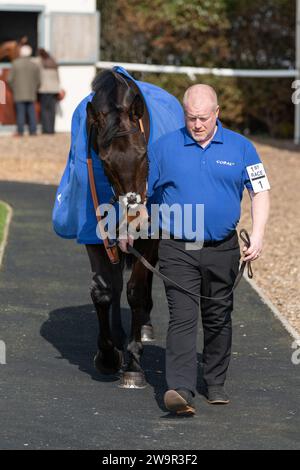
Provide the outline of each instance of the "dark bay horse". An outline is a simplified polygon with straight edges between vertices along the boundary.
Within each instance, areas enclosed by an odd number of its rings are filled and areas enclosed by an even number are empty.
[[[137,202],[146,205],[148,168],[147,145],[150,130],[148,110],[142,94],[135,82],[112,70],[108,70],[97,75],[93,82],[94,97],[87,107],[87,132],[91,137],[91,146],[101,160],[106,174],[117,198],[125,198],[127,208],[133,207]],[[91,295],[99,321],[98,351],[95,360],[95,366],[101,373],[112,374],[121,370],[121,386],[128,388],[143,388],[146,384],[144,375],[140,362],[142,351],[142,334],[144,340],[151,340],[153,335],[150,314],[153,304],[151,295],[152,275],[138,260],[133,260],[132,270],[127,287],[127,297],[132,316],[130,337],[126,348],[124,348],[125,335],[121,324],[120,300],[123,284],[123,272],[125,254],[120,252],[120,264],[111,264],[103,245],[86,245],[93,274]],[[150,240],[136,239],[133,246],[153,265],[157,263],[158,240]],[[112,305],[112,317],[110,322],[109,313]]]

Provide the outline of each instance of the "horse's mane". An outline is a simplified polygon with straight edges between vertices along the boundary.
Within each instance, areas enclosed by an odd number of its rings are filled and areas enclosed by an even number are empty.
[[[97,74],[92,83],[92,89],[95,93],[92,102],[93,107],[96,113],[102,112],[106,114],[106,125],[101,129],[100,133],[101,143],[103,147],[107,147],[110,145],[113,138],[119,130],[121,121],[121,112],[128,109],[133,101],[135,95],[134,91],[130,88],[125,79],[121,77],[111,70],[106,70],[98,75]]]

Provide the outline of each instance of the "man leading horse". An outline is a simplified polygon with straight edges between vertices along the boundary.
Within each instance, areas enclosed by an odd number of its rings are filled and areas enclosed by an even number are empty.
[[[171,317],[167,340],[167,378],[169,389],[165,396],[166,407],[172,412],[180,414],[195,414],[194,400],[196,375],[196,338],[199,301],[200,297],[204,330],[204,379],[208,388],[208,402],[213,403],[229,403],[223,387],[230,358],[232,295],[238,278],[239,248],[235,229],[240,215],[240,207],[244,186],[248,189],[252,201],[253,231],[244,248],[247,261],[256,259],[261,251],[263,234],[268,215],[268,181],[261,162],[252,144],[244,137],[223,128],[218,118],[219,108],[214,90],[204,85],[197,85],[187,90],[184,98],[185,126],[180,105],[174,97],[151,85],[135,81],[121,68],[100,74],[93,82],[93,93],[80,104],[73,116],[71,149],[68,164],[59,187],[54,212],[54,228],[59,235],[85,243],[93,272],[92,297],[98,315],[100,330],[95,365],[103,373],[114,373],[122,366],[121,384],[125,387],[144,387],[145,380],[140,361],[142,351],[141,336],[142,327],[151,329],[150,313],[152,306],[151,292],[152,272],[147,270],[139,257],[135,262],[127,288],[128,301],[132,312],[132,329],[124,360],[122,353],[124,335],[121,324],[120,301],[124,255],[119,252],[113,240],[106,241],[95,239],[97,221],[98,193],[102,202],[121,200],[125,211],[139,203],[150,208],[156,194],[159,202],[165,202],[167,206],[191,204],[193,211],[199,202],[204,205],[203,244],[199,249],[187,248],[185,233],[170,233],[172,239],[161,241],[159,253],[161,274],[164,278]],[[134,245],[153,266],[156,262],[158,241],[137,239]],[[125,253],[132,244],[132,239],[128,238],[118,244]],[[151,142],[149,160],[150,166],[149,189],[146,184],[148,173],[148,146]],[[109,311],[112,304],[112,330],[109,323]],[[118,253],[119,263],[115,263],[114,253]]]

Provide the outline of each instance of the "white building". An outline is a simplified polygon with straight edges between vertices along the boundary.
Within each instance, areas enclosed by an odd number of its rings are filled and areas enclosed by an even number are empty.
[[[60,102],[60,110],[56,120],[56,131],[69,131],[72,113],[79,101],[90,92],[90,85],[96,71],[95,64],[99,58],[100,24],[99,14],[96,10],[96,0],[16,0],[8,1],[0,0],[0,42],[10,39],[19,39],[26,34],[29,44],[33,45],[34,51],[38,47],[43,47],[58,61],[61,86],[66,92],[64,100]],[[0,71],[7,68],[11,65],[7,63],[0,63]]]

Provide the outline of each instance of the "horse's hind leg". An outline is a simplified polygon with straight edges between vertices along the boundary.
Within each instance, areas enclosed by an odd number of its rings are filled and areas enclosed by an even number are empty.
[[[115,308],[120,300],[120,296],[122,291],[122,271],[120,265],[112,265],[108,259],[103,246],[101,245],[86,245],[93,273],[93,277],[91,289],[91,297],[96,310],[99,323],[98,350],[94,360],[95,366],[101,373],[108,374],[116,373],[120,368],[122,364],[122,353],[120,350],[120,344],[116,345],[111,332],[109,317],[110,308],[113,302]],[[120,338],[123,336],[120,331]]]

